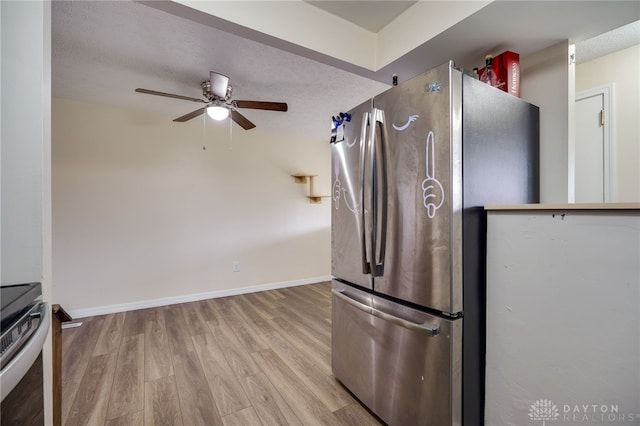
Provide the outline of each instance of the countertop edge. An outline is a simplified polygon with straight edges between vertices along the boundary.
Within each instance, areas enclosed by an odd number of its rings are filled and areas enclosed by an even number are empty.
[[[525,211],[529,210],[534,211],[540,211],[575,210],[590,211],[597,210],[604,211],[627,210],[636,210],[640,211],[640,203],[588,203],[562,204],[524,204],[502,205],[488,205],[483,208],[487,211]]]

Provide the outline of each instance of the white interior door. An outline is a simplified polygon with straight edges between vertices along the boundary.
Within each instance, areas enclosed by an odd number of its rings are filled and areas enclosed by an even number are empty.
[[[575,133],[575,203],[595,203],[612,201],[611,198],[610,135],[609,88],[599,88],[576,95],[575,116],[576,127]]]

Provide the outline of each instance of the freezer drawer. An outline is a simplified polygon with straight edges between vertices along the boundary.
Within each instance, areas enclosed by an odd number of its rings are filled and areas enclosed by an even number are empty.
[[[370,409],[389,425],[411,425],[448,426],[461,424],[461,345],[462,319],[448,320],[396,304],[341,283],[334,280],[332,292],[332,368],[335,376]]]

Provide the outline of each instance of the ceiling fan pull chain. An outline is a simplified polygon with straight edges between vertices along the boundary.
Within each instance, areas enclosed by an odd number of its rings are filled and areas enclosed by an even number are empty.
[[[233,124],[233,120],[227,120],[229,124],[229,150],[232,150],[232,134]]]
[[[202,149],[205,150],[206,150],[206,145],[205,147],[206,139],[206,115],[203,114],[203,120],[202,118],[203,126],[203,144]]]

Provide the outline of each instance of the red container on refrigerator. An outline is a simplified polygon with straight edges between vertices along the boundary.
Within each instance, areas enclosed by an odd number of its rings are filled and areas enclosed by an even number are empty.
[[[506,51],[492,59],[492,68],[496,76],[496,83],[495,87],[517,97],[520,97],[520,77],[519,54],[511,51]],[[482,75],[484,67],[478,71],[478,75]]]

